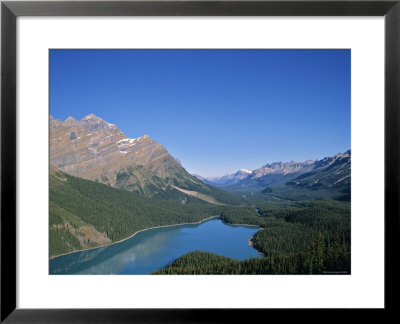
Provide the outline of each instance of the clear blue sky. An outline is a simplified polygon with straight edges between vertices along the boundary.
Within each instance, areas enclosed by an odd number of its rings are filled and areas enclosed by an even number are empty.
[[[317,159],[350,149],[351,59],[350,50],[50,50],[50,112],[53,117],[64,120],[69,116],[79,119],[92,113],[117,126],[131,139],[146,134],[163,145],[174,157],[178,158],[189,172],[205,176],[216,176],[234,172],[240,168],[255,169],[269,162],[297,160]]]

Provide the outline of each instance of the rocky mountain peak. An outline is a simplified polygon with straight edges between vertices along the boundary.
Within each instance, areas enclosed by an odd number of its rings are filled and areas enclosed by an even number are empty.
[[[81,120],[86,120],[95,119],[99,118],[94,114],[92,113],[82,118]]]
[[[344,153],[339,153],[334,156],[334,158],[346,158],[351,156],[351,151],[349,150]]]
[[[72,125],[76,123],[77,122],[75,118],[71,116],[69,116],[62,124],[65,126]]]
[[[268,163],[263,166],[260,168],[253,171],[253,176],[258,177],[264,176],[271,173],[282,174],[294,173],[301,169],[305,166],[309,165],[309,163],[294,161],[293,160],[289,162],[284,162],[280,161],[278,162]]]
[[[166,188],[166,179],[185,178],[185,182],[190,181],[194,182],[198,180],[189,180],[184,177],[191,177],[183,168],[168,152],[163,146],[152,139],[146,134],[137,138],[129,138],[115,125],[107,122],[93,113],[77,121],[72,116],[62,123],[57,123],[55,119],[50,121],[50,163],[55,167],[66,173],[90,180],[102,182],[114,186],[131,190],[145,191],[152,186]]]

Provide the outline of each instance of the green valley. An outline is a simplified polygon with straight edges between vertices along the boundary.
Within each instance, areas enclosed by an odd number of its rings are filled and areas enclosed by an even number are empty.
[[[216,255],[204,254],[206,252],[194,252],[180,258],[164,269],[160,269],[157,273],[206,273],[210,274],[229,273],[321,273],[325,271],[350,271],[350,203],[330,200],[271,202],[246,199],[247,206],[236,206],[207,203],[190,196],[186,204],[148,198],[137,193],[119,189],[103,184],[71,176],[53,168],[50,175],[50,258],[70,252],[108,245],[130,237],[136,232],[144,229],[174,224],[195,223],[217,215],[225,224],[239,224],[256,225],[261,228],[251,239],[252,246],[263,254],[262,258],[239,261]]]

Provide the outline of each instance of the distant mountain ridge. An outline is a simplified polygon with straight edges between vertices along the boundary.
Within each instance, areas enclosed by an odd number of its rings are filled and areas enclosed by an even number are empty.
[[[231,174],[227,174],[223,176],[217,177],[204,177],[197,175],[193,175],[205,182],[209,184],[217,186],[222,187],[230,185],[235,184],[243,180],[251,178],[253,179],[262,177],[269,174],[279,174],[284,175],[293,173],[298,172],[306,172],[312,169],[312,165],[316,162],[312,160],[308,160],[304,162],[291,161],[289,162],[278,162],[268,163],[258,169],[252,170],[240,169],[235,173]]]
[[[234,174],[226,175],[222,177],[206,178],[208,184],[220,187],[225,190],[233,192],[241,192],[258,191],[271,192],[270,186],[284,186],[285,190],[291,187],[298,189],[302,188],[304,189],[315,190],[323,188],[330,188],[339,189],[339,186],[345,192],[349,191],[351,180],[351,149],[343,153],[339,153],[332,157],[326,157],[320,160],[309,160],[302,162],[293,161],[268,163],[261,167],[245,174],[238,171]]]
[[[286,185],[298,188],[306,188],[312,190],[317,190],[323,188],[329,188],[333,187],[346,189],[347,186],[350,187],[351,181],[351,152],[350,150],[344,153],[339,153],[332,157],[328,157],[318,161],[316,161],[314,168],[311,172],[307,172],[295,178],[293,181],[286,183]]]
[[[118,188],[139,193],[147,197],[179,201],[183,203],[190,202],[208,202],[217,203],[220,199],[229,201],[235,196],[210,187],[188,173],[182,166],[179,161],[170,155],[163,145],[158,143],[147,135],[132,139],[127,137],[116,125],[107,122],[93,114],[91,114],[79,120],[69,117],[63,122],[50,116],[50,164],[61,171],[74,176],[106,184]]]
[[[194,174],[193,175],[202,181],[208,184],[213,185],[220,186],[224,186],[236,183],[248,177],[252,172],[252,171],[244,169],[239,169],[236,173],[232,174],[227,174],[221,177],[204,177]]]

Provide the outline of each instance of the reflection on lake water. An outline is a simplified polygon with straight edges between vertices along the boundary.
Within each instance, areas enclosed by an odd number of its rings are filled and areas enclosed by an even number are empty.
[[[259,229],[257,227],[226,225],[219,219],[212,219],[200,224],[188,225],[182,225],[153,229],[141,232],[126,241],[108,246],[61,256],[50,260],[50,274],[148,274],[169,264],[180,256],[194,250],[201,250],[241,260],[248,258],[261,256],[253,247],[249,246],[248,241]]]

